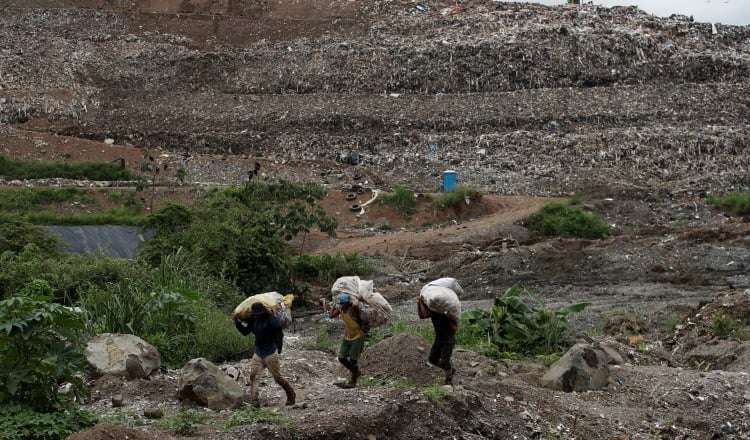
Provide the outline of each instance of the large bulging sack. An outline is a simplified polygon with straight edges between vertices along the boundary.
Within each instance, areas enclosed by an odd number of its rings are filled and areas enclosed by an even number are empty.
[[[455,278],[441,278],[428,283],[428,285],[435,286],[444,287],[453,290],[459,297],[463,295],[463,289]]]
[[[343,292],[349,294],[351,299],[352,304],[358,307],[360,311],[360,318],[364,321],[371,327],[376,327],[386,323],[390,318],[392,312],[392,308],[386,299],[379,293],[374,291],[373,280],[362,280],[356,276],[349,276],[337,279],[334,283],[331,289],[334,303],[338,301],[338,295]]]
[[[461,308],[459,299],[455,291],[449,288],[436,285],[428,284],[420,291],[420,296],[425,304],[432,313],[443,314],[447,315],[455,320],[459,320],[461,313]]]
[[[253,304],[260,303],[270,312],[280,319],[283,329],[292,324],[291,306],[295,295],[288,295],[284,296],[277,292],[268,292],[251,296],[246,299],[235,308],[231,319],[248,319]]]

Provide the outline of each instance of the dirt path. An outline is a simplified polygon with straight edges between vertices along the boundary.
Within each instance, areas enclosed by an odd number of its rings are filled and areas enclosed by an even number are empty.
[[[494,213],[485,217],[441,228],[436,228],[421,232],[401,232],[365,237],[347,237],[322,243],[316,251],[328,253],[350,253],[355,252],[367,255],[396,255],[414,258],[439,259],[444,257],[467,244],[483,243],[505,237],[517,238],[523,232],[514,224],[538,210],[551,199],[534,197],[498,196],[486,196],[486,203],[494,204],[496,209]]]

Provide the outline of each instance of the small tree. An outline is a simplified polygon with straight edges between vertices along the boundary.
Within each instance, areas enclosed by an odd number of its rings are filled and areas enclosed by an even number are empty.
[[[35,280],[30,283],[17,295],[0,302],[0,405],[20,402],[40,410],[53,410],[61,403],[61,394],[57,392],[59,384],[70,381],[77,393],[83,390],[82,378],[77,375],[81,370],[83,362],[81,342],[83,338],[83,325],[80,315],[73,309],[51,302],[52,290],[47,281]]]

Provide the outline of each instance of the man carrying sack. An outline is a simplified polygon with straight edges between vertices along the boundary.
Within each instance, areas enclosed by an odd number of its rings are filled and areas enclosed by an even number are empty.
[[[435,340],[428,359],[429,364],[445,370],[445,384],[452,384],[453,377],[455,372],[451,362],[452,353],[455,346],[455,336],[458,329],[460,314],[460,304],[457,293],[463,291],[455,279],[449,278],[444,278],[429,283],[423,288],[417,301],[418,314],[421,319],[431,318],[435,333]]]
[[[250,383],[251,402],[258,406],[258,379],[263,370],[267,368],[271,374],[275,382],[283,388],[287,396],[286,406],[294,405],[296,396],[294,391],[288,381],[281,376],[281,369],[279,355],[282,351],[283,339],[282,321],[274,315],[260,302],[252,303],[250,312],[245,319],[236,316],[234,320],[236,327],[241,334],[246,335],[253,333],[255,337],[255,351],[251,360]]]
[[[344,324],[344,336],[341,345],[338,358],[339,362],[352,373],[349,382],[339,382],[335,383],[336,386],[347,389],[354,388],[360,375],[360,371],[358,365],[359,358],[363,350],[368,329],[367,324],[361,319],[359,308],[352,303],[351,297],[348,293],[342,292],[338,294],[337,305],[329,310],[329,314],[331,318],[340,317]]]

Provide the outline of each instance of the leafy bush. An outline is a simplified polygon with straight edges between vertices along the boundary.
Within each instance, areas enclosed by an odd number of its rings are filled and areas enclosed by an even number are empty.
[[[58,384],[69,381],[77,394],[83,390],[82,378],[78,375],[83,363],[81,342],[83,338],[83,325],[80,314],[74,310],[49,301],[52,295],[52,288],[44,281],[36,280],[28,284],[18,295],[0,301],[0,357],[4,366],[0,370],[0,405],[16,402],[25,402],[40,410],[50,410],[56,408],[62,396],[58,392]]]
[[[60,249],[60,244],[58,240],[43,229],[26,223],[18,222],[10,222],[6,223],[0,223],[0,254],[5,252],[20,253],[26,246],[31,244],[43,252],[50,255],[56,255]]]
[[[541,210],[529,217],[526,221],[526,226],[535,234],[541,236],[556,236],[586,238],[591,239],[603,238],[609,235],[609,226],[599,215],[575,208],[563,203],[547,203]]]
[[[380,203],[392,207],[404,216],[407,217],[411,216],[416,210],[417,203],[416,201],[415,194],[404,186],[396,186],[392,193],[383,195],[380,199]]]
[[[712,332],[716,337],[727,339],[727,338],[748,339],[748,332],[743,327],[739,321],[729,316],[722,314],[717,314],[713,316]]]
[[[136,334],[157,347],[166,365],[181,366],[185,361],[197,357],[205,357],[216,362],[236,359],[249,352],[253,340],[239,334],[227,315],[209,300],[210,296],[196,289],[206,286],[206,281],[197,276],[192,280],[181,273],[181,269],[169,264],[171,260],[167,258],[158,269],[152,272],[143,265],[140,275],[135,271],[117,282],[83,289],[80,293],[80,302],[84,312],[87,331],[91,334],[115,332]],[[236,304],[242,297],[234,297],[230,304]]]
[[[257,424],[270,424],[284,427],[292,430],[295,428],[294,421],[272,409],[266,408],[258,408],[247,406],[233,412],[225,426],[226,431],[238,426]]]
[[[49,412],[39,412],[29,407],[15,404],[11,405],[0,405],[0,431],[3,440],[61,440],[76,432],[86,429],[96,423],[96,418],[93,414],[73,408]]]
[[[290,263],[292,276],[296,279],[306,281],[315,281],[326,284],[330,284],[339,277],[351,275],[364,276],[372,274],[374,270],[370,260],[356,253],[351,254],[321,255],[303,255],[291,258]]]
[[[584,302],[556,310],[547,309],[538,303],[527,304],[533,300],[529,292],[514,285],[501,296],[496,298],[493,306],[489,311],[479,310],[468,311],[462,315],[457,340],[458,344],[473,348],[489,356],[499,357],[514,353],[527,356],[548,355],[566,350],[571,343],[569,324],[567,319],[570,314],[582,311],[590,304]]]
[[[242,187],[210,192],[192,208],[169,205],[150,217],[147,226],[156,232],[154,238],[145,244],[141,254],[154,265],[164,257],[181,249],[215,276],[229,280],[246,293],[255,293],[270,290],[283,290],[291,288],[289,261],[290,250],[285,242],[302,233],[307,233],[313,226],[332,235],[337,223],[324,212],[316,201],[325,194],[325,190],[317,185],[282,182],[275,183],[259,182]]]
[[[750,215],[750,192],[743,192],[739,193],[729,193],[722,196],[708,197],[708,203],[715,207],[732,213],[736,215]]]
[[[0,156],[0,175],[10,179],[37,179],[52,178],[85,179],[97,181],[109,181],[132,180],[133,176],[128,170],[110,162],[98,161],[88,161],[72,163],[12,160],[4,156]]]
[[[454,190],[443,194],[438,194],[433,196],[433,203],[435,207],[439,209],[456,208],[463,204],[466,204],[466,200],[473,201],[478,201],[481,197],[479,191],[471,187],[463,185],[459,185],[454,188]]]

